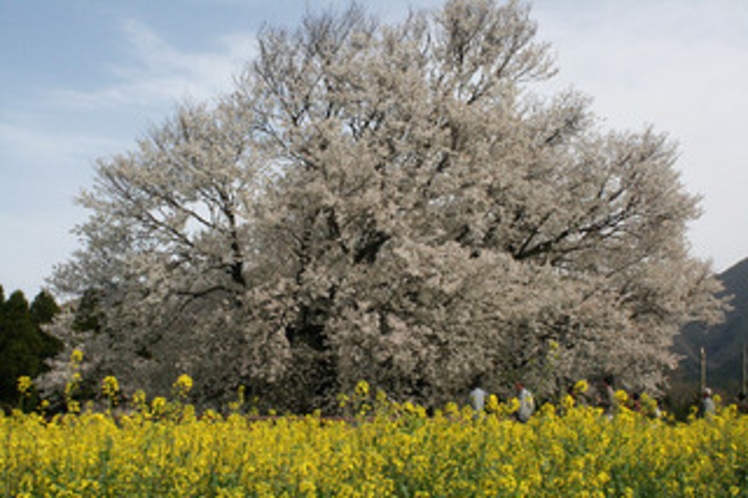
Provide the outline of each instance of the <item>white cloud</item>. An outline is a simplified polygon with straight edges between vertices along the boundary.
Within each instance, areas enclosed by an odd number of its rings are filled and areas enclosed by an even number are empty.
[[[120,148],[126,145],[124,141],[114,139],[92,133],[88,133],[64,129],[46,130],[39,126],[27,125],[11,120],[0,120],[0,146],[3,150],[3,154],[13,158],[13,162],[20,164],[33,164],[37,172],[62,165],[76,164],[91,157],[91,152],[94,151],[94,158],[98,155],[96,151],[104,152]]]
[[[96,158],[128,150],[133,147],[134,139],[144,131],[150,120],[160,120],[182,99],[207,99],[229,89],[234,76],[251,56],[254,44],[250,35],[230,34],[216,39],[210,49],[199,51],[180,50],[142,22],[128,20],[122,26],[125,59],[110,67],[111,81],[87,91],[79,88],[55,89],[40,94],[32,91],[21,99],[16,99],[0,115],[0,231],[3,242],[0,246],[0,283],[8,290],[22,289],[29,295],[35,294],[56,263],[63,262],[78,244],[69,231],[85,219],[85,213],[73,205],[73,199],[81,189],[89,186],[92,178],[92,165]]]
[[[131,106],[136,106],[148,109],[168,107],[183,99],[205,100],[229,90],[234,78],[255,52],[254,37],[249,34],[230,33],[216,40],[216,47],[213,51],[193,52],[179,50],[144,23],[130,19],[121,24],[128,60],[113,65],[110,69],[114,80],[111,84],[89,91],[74,89],[55,90],[50,94],[54,105],[67,109],[94,111]]]
[[[634,0],[619,2],[537,0],[533,13],[539,24],[539,37],[552,43],[559,57],[560,74],[553,88],[563,88],[572,85],[594,98],[593,109],[613,129],[638,129],[652,123],[658,131],[667,131],[679,144],[681,156],[677,166],[688,191],[703,195],[704,216],[691,225],[690,236],[696,255],[714,259],[716,269],[722,270],[748,255],[748,203],[743,192],[748,182],[748,152],[743,145],[745,129],[744,118],[748,113],[748,33],[748,3],[741,0]]]
[[[11,291],[22,290],[30,299],[40,291],[55,265],[64,262],[60,259],[71,253],[76,247],[76,239],[69,231],[77,221],[77,214],[71,209],[61,210],[50,209],[37,213],[26,213],[22,216],[0,212],[0,225],[5,235],[0,246],[0,283],[8,296]]]

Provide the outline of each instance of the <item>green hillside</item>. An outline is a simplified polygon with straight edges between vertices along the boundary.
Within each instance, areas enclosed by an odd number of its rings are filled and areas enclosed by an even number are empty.
[[[728,314],[724,323],[710,327],[695,325],[688,325],[675,340],[674,350],[684,357],[672,378],[673,388],[682,395],[686,392],[697,393],[700,377],[700,349],[704,347],[707,357],[707,383],[729,401],[740,392],[742,380],[742,354],[744,345],[748,343],[748,257],[717,276],[725,285],[725,293],[733,296],[731,303],[733,309]]]

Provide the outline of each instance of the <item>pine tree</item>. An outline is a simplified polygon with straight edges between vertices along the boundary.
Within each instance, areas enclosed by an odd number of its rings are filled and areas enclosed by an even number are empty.
[[[36,353],[44,347],[30,314],[28,302],[22,291],[14,291],[3,305],[2,321],[0,323],[0,377],[0,400],[6,403],[12,403],[18,398],[17,385],[18,378],[23,375],[34,376],[40,371],[41,362]]]
[[[43,360],[53,357],[63,350],[63,344],[61,340],[48,333],[44,330],[44,326],[52,323],[54,317],[61,312],[61,308],[56,302],[53,296],[48,291],[41,291],[35,298],[30,307],[30,316],[36,326],[37,332],[41,340],[41,349],[36,352],[39,357]],[[40,369],[35,375],[42,373],[47,371],[48,367],[43,363]]]
[[[30,310],[31,316],[35,323],[40,325],[43,324],[51,323],[55,315],[59,313],[61,310],[51,294],[46,291],[41,291],[35,298],[31,305]]]
[[[37,295],[31,307],[22,291],[14,291],[6,301],[0,299],[0,402],[10,406],[16,403],[19,395],[17,387],[18,378],[22,376],[36,377],[48,370],[45,360],[54,356],[62,350],[62,342],[44,331],[41,326],[51,322],[60,309],[50,294],[44,291]],[[0,287],[0,298],[2,298],[2,287]]]

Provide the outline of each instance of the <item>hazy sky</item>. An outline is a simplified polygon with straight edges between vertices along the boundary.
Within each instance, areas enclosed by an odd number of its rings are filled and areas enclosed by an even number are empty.
[[[264,24],[293,26],[306,9],[348,4],[341,0],[0,0],[0,281],[7,293],[19,288],[32,298],[43,286],[54,265],[67,259],[78,244],[70,230],[87,215],[72,202],[80,190],[91,185],[95,159],[133,148],[134,140],[165,119],[179,101],[207,99],[231,87],[231,79],[254,54],[254,35]],[[695,256],[713,260],[715,269],[720,272],[748,255],[748,0],[535,0],[531,15],[539,22],[539,39],[552,43],[561,72],[552,86],[562,89],[572,86],[594,98],[593,108],[607,128],[640,130],[649,124],[667,133],[680,144],[679,170],[687,190],[702,195],[703,216],[691,228],[689,236]],[[443,2],[432,0],[360,2],[383,20],[397,20],[412,7],[437,6]]]

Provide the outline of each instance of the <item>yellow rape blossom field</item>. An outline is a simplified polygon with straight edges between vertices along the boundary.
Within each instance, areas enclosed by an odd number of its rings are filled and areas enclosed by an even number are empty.
[[[513,421],[511,414],[517,403],[498,404],[492,397],[486,413],[477,414],[452,404],[428,417],[422,407],[387,402],[384,395],[369,396],[368,389],[357,389],[351,400],[342,397],[340,402],[356,409],[357,415],[341,420],[316,416],[250,417],[235,404],[232,414],[222,415],[209,411],[196,417],[194,408],[181,401],[192,381],[185,377],[175,384],[180,394],[170,401],[160,397],[147,402],[143,393],[136,394],[132,410],[116,415],[89,410],[53,417],[17,412],[0,417],[0,495],[7,497],[51,496],[308,497],[474,497],[483,496],[530,497],[579,497],[748,496],[748,418],[727,407],[709,419],[692,419],[686,423],[649,418],[622,408],[612,419],[595,408],[576,406],[569,396],[557,407],[544,404],[526,425]],[[118,388],[115,379],[107,378],[101,388],[110,394]]]

